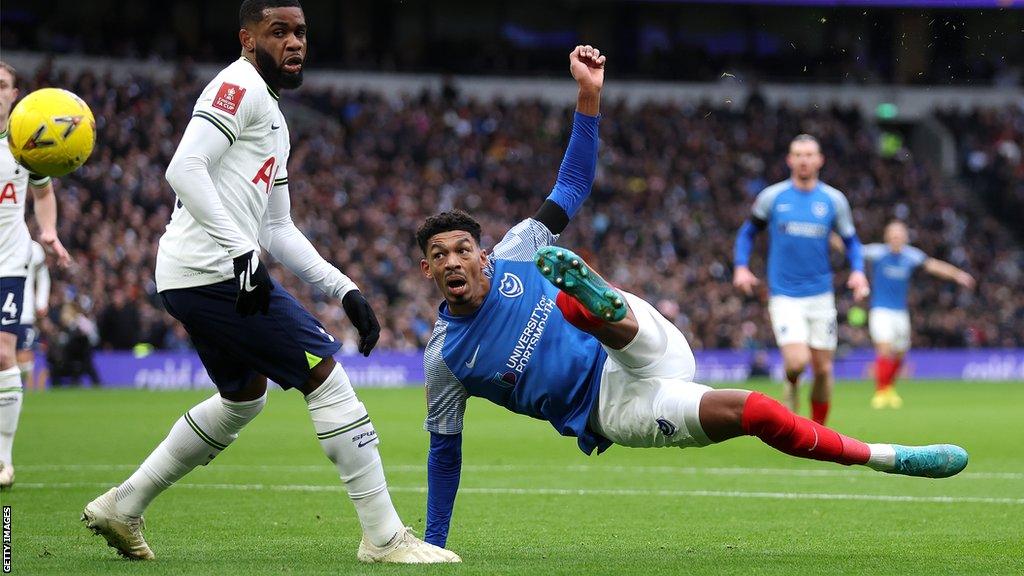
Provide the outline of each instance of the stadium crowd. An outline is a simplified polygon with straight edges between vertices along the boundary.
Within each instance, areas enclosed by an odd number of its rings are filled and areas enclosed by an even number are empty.
[[[920,276],[911,294],[915,346],[1024,346],[1024,298],[1018,289],[1024,273],[1024,253],[1008,227],[994,218],[963,183],[946,178],[905,151],[883,158],[876,127],[852,110],[774,108],[757,101],[744,108],[725,103],[697,105],[649,104],[634,108],[608,101],[603,106],[599,168],[593,195],[562,238],[562,244],[581,249],[608,278],[650,300],[683,330],[695,348],[761,348],[771,345],[765,295],[745,299],[731,285],[732,242],[758,190],[788,176],[784,161],[787,142],[804,131],[820,137],[827,161],[822,178],[848,194],[862,242],[880,241],[883,224],[893,216],[907,220],[913,242],[927,253],[967,269],[980,281],[975,294]],[[492,246],[512,224],[532,214],[552,186],[570,129],[571,91],[562,107],[533,102],[478,102],[450,90],[395,98],[336,90],[304,90],[284,97],[281,104],[289,119],[300,110],[306,122],[291,122],[293,144],[289,174],[294,219],[324,256],[357,282],[375,307],[383,327],[380,348],[411,349],[423,346],[430,333],[439,299],[419,270],[420,256],[411,235],[426,216],[454,206],[478,215],[485,231],[484,246]],[[45,85],[68,86],[88,101],[97,118],[97,147],[86,167],[57,183],[61,236],[77,262],[69,271],[55,271],[50,313],[41,329],[52,339],[61,333],[95,330],[101,348],[128,348],[140,343],[173,350],[189,346],[186,333],[161,308],[153,277],[157,242],[169,218],[174,194],[162,177],[203,83],[183,67],[168,84],[140,78],[120,82],[86,71],[72,79],[45,67],[21,73],[22,93]],[[355,334],[342,309],[274,264],[274,276],[353,350]],[[842,323],[841,341],[852,346],[868,346],[866,327]],[[843,270],[837,276],[841,320],[852,306]],[[753,271],[762,274],[764,262],[754,259]],[[1014,187],[1021,190],[1019,162]]]

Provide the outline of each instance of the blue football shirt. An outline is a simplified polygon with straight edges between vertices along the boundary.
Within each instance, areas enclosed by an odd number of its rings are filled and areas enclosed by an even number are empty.
[[[872,283],[871,307],[903,311],[908,310],[907,299],[910,279],[917,268],[923,265],[928,258],[924,252],[917,248],[909,245],[905,246],[898,252],[892,252],[887,245],[880,243],[866,245],[864,251],[865,260],[871,262]]]
[[[770,294],[797,297],[813,296],[832,291],[832,272],[829,260],[829,234],[834,228],[844,239],[856,234],[849,202],[839,190],[820,182],[810,191],[798,189],[790,179],[767,187],[756,197],[752,210],[752,216],[768,223],[769,245],[767,271]]]
[[[557,238],[541,223],[528,218],[517,225],[495,246],[490,258],[491,266],[485,273],[491,278],[491,287],[480,308],[470,315],[458,316],[450,314],[446,303],[440,304],[437,321],[424,355],[427,403],[426,431],[441,434],[456,434],[462,431],[467,399],[473,397],[484,398],[513,412],[548,421],[561,435],[578,437],[579,448],[589,455],[595,448],[600,452],[612,444],[588,427],[589,417],[597,402],[602,370],[607,354],[595,338],[568,323],[554,302],[559,291],[536,270],[533,260],[536,249],[553,243]]]

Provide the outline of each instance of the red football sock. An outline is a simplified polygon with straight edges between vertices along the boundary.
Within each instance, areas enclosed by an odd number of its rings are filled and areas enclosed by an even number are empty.
[[[811,400],[811,408],[812,420],[817,423],[823,425],[827,417],[830,407],[830,402],[819,402]]]
[[[883,357],[879,356],[876,360],[876,391],[883,391],[887,389],[892,385],[895,374],[898,370],[899,366],[899,362],[895,359],[890,357]]]
[[[556,304],[568,322],[582,331],[589,332],[601,326],[605,322],[587,310],[579,301],[565,293],[560,291],[556,298]]]
[[[778,402],[758,392],[752,392],[748,397],[743,410],[741,423],[744,431],[749,435],[756,436],[771,447],[792,456],[839,463],[844,465],[863,464],[869,460],[870,452],[868,445],[860,441],[843,435],[831,429],[794,414]]]
[[[894,386],[903,362],[903,358],[892,358],[892,368],[890,377],[889,382],[889,387]]]

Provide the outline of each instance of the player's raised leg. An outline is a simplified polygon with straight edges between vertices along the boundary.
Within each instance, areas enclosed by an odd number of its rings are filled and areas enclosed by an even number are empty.
[[[882,472],[912,476],[939,478],[955,475],[966,467],[968,460],[967,452],[959,446],[944,444],[921,446],[905,446],[894,444],[869,444],[841,434],[832,429],[792,413],[776,401],[760,393],[743,390],[715,390],[705,393],[701,400],[699,411],[702,430],[712,442],[719,442],[742,435],[755,436],[770,446],[789,455],[847,465],[864,465]]]

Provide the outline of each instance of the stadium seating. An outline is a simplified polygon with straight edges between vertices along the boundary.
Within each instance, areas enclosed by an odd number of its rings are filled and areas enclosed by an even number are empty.
[[[914,243],[930,254],[966,268],[981,281],[976,295],[921,277],[911,294],[916,346],[1022,346],[1024,298],[1018,290],[1024,269],[1020,240],[973,193],[972,179],[952,180],[906,153],[885,159],[877,153],[877,128],[851,110],[753,106],[742,112],[716,107],[651,104],[630,108],[621,103],[605,102],[599,172],[593,195],[562,241],[585,252],[610,279],[652,301],[683,330],[695,348],[759,348],[772,344],[763,301],[743,299],[731,286],[731,243],[758,190],[788,175],[783,160],[788,139],[802,131],[819,136],[827,158],[824,180],[848,193],[863,242],[879,241],[885,221],[897,216],[908,220]],[[303,108],[333,120],[315,130],[292,126],[293,148],[289,168],[294,220],[326,257],[358,282],[375,306],[383,326],[380,346],[393,349],[421,348],[429,335],[438,301],[432,285],[420,275],[412,234],[425,216],[457,206],[475,213],[484,225],[485,245],[491,245],[516,221],[530,215],[550,189],[568,137],[570,103],[556,108],[539,102],[481,102],[446,94],[425,93],[397,99],[370,94],[308,89],[282,100],[286,115]],[[152,279],[157,242],[169,217],[174,195],[162,176],[202,85],[182,67],[168,84],[145,79],[118,82],[87,71],[72,79],[43,69],[23,74],[30,86],[68,86],[89,101],[97,117],[97,151],[82,170],[58,183],[62,236],[78,263],[73,272],[56,272],[50,318],[42,325],[45,333],[60,330],[60,306],[74,301],[97,322],[105,348],[143,342],[162,349],[188,346],[184,332],[161,310]],[[354,333],[340,308],[277,267],[274,275],[353,349]],[[842,325],[841,341],[852,346],[869,345],[865,328]],[[841,319],[851,304],[843,272],[837,278]],[[962,122],[965,153],[988,133],[971,140],[971,122]],[[1021,202],[1022,164],[1018,160],[1010,181]],[[754,260],[754,271],[763,271],[763,260]]]

